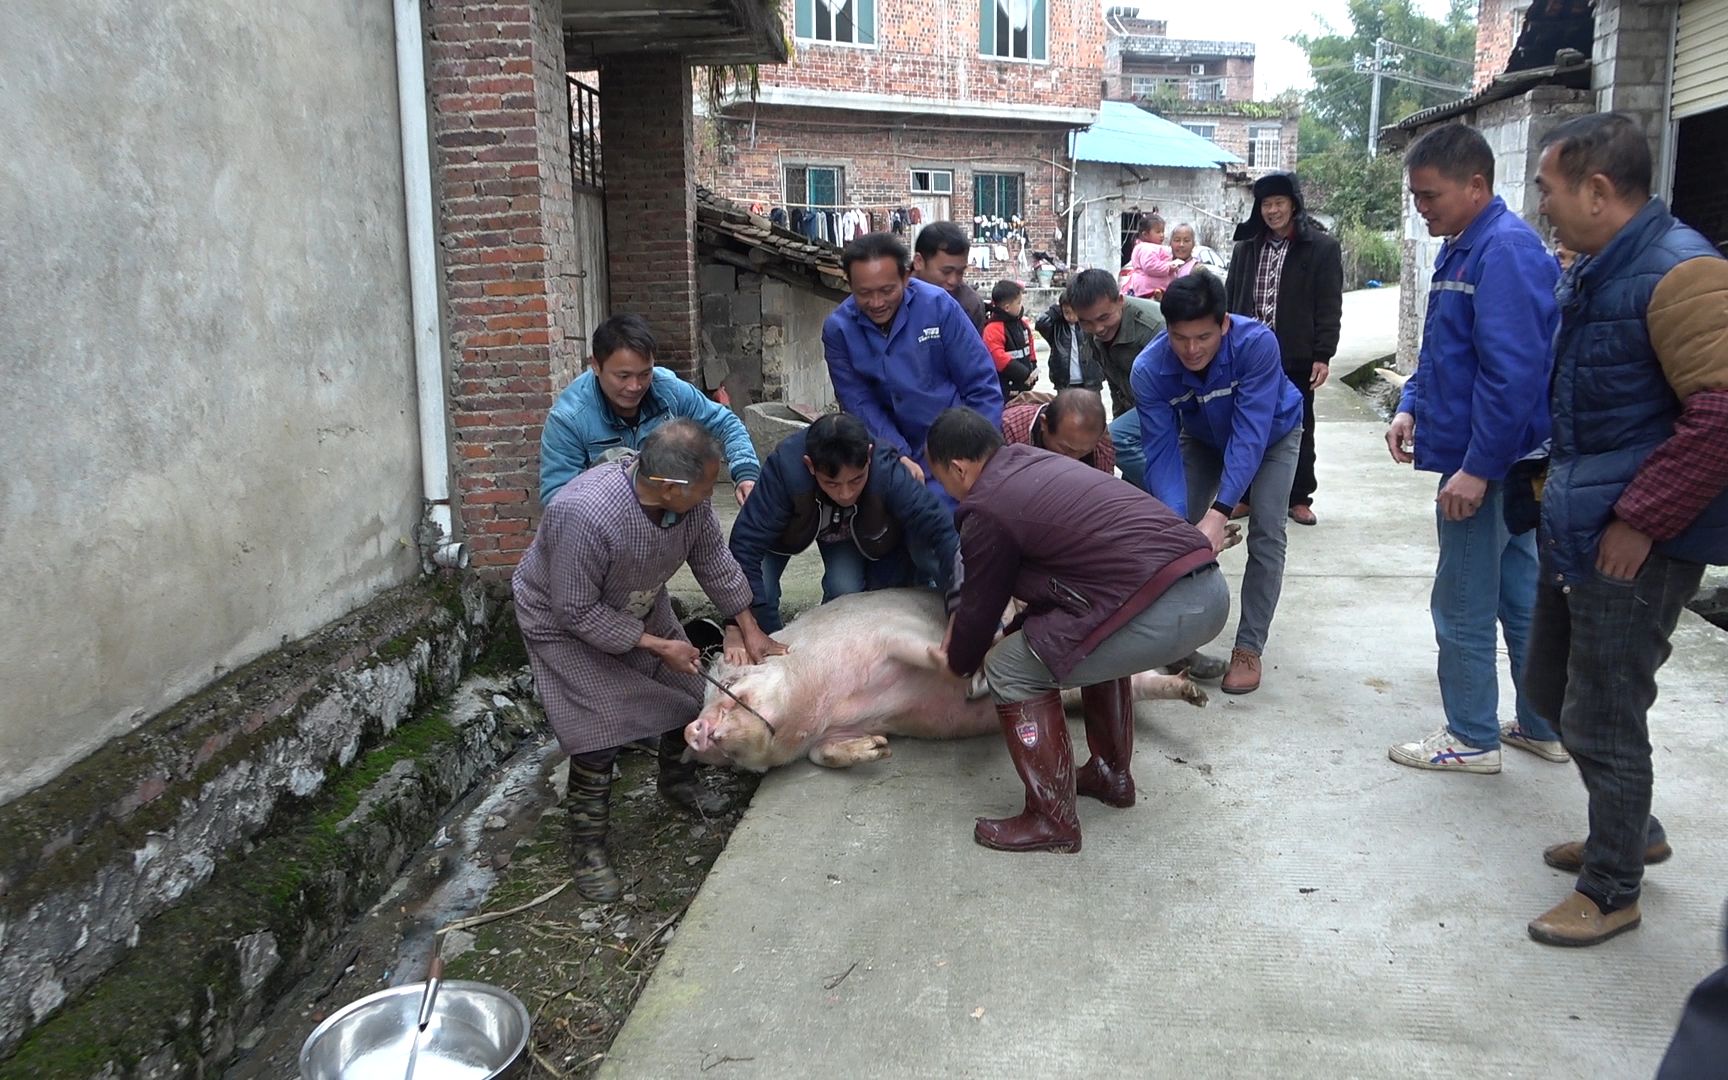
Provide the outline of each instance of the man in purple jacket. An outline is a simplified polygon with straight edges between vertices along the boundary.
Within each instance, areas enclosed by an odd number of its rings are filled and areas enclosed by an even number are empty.
[[[966,677],[983,667],[1010,753],[1026,791],[1025,811],[1009,819],[978,819],[975,841],[996,850],[1077,852],[1082,842],[1075,804],[1077,793],[1122,808],[1133,804],[1131,675],[1174,662],[1217,634],[1228,617],[1229,594],[1210,542],[1200,531],[1134,486],[1072,459],[1026,445],[1004,445],[1000,430],[975,412],[953,408],[938,415],[928,431],[927,453],[936,477],[959,505],[960,558],[948,642],[936,655],[956,677]],[[1076,774],[1059,690],[1080,686],[1091,759]],[[1026,605],[1001,640],[991,645],[1010,598]]]

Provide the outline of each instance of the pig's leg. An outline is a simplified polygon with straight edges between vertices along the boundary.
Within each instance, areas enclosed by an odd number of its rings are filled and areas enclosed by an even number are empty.
[[[1167,675],[1154,672],[1143,672],[1132,677],[1132,696],[1135,701],[1154,700],[1182,700],[1196,707],[1203,707],[1209,702],[1208,696],[1202,688],[1184,675]],[[1080,691],[1076,689],[1067,689],[1061,692],[1064,706],[1074,707],[1080,704]]]
[[[892,755],[887,738],[880,735],[847,735],[835,734],[821,740],[812,746],[808,754],[811,761],[820,766],[831,768],[844,768],[886,759]]]

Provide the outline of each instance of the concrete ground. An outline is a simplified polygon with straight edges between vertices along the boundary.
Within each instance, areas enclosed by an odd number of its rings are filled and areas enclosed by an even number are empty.
[[[1169,1076],[1174,1077],[1649,1077],[1693,983],[1721,962],[1722,904],[1728,893],[1728,806],[1719,796],[1728,756],[1721,734],[1728,683],[1728,637],[1686,614],[1652,719],[1661,812],[1677,850],[1646,882],[1643,927],[1600,948],[1565,952],[1529,942],[1524,923],[1567,894],[1571,879],[1541,864],[1543,845],[1583,834],[1586,804],[1575,770],[1509,750],[1500,776],[1442,775],[1393,766],[1386,747],[1427,733],[1441,721],[1427,601],[1434,554],[1431,479],[1390,464],[1377,420],[1337,384],[1321,393],[1319,528],[1292,528],[1290,568],[1260,692],[1198,709],[1159,702],[1140,707],[1135,763],[1140,802],[1124,812],[1081,800],[1085,850],[1074,856],[996,854],[971,842],[973,816],[1016,813],[1022,792],[998,740],[897,744],[891,761],[842,773],[795,765],[767,777],[612,1049],[602,1076],[847,1077]],[[1350,296],[1338,371],[1389,351],[1395,291]],[[1223,559],[1234,576],[1244,561],[1239,548]]]

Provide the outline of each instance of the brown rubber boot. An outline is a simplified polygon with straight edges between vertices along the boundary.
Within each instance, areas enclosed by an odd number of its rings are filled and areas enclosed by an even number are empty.
[[[573,881],[579,893],[590,900],[606,903],[618,900],[623,891],[622,882],[608,861],[605,845],[608,830],[611,777],[610,767],[603,772],[589,770],[571,760],[567,798],[569,850],[573,866]]]
[[[1082,688],[1081,695],[1087,742],[1092,757],[1077,771],[1076,794],[1096,799],[1112,807],[1127,808],[1135,803],[1135,786],[1130,770],[1132,754],[1134,719],[1131,679],[1124,678]]]
[[[700,780],[697,762],[685,760],[686,745],[683,727],[678,727],[661,735],[658,750],[658,790],[665,800],[688,812],[704,818],[722,815],[733,808],[735,802],[731,798],[709,789]]]
[[[1551,846],[1544,850],[1543,859],[1546,864],[1556,869],[1572,873],[1580,872],[1583,868],[1584,841],[1570,841]],[[1672,849],[1666,841],[1658,841],[1647,846],[1645,854],[1645,865],[1653,865],[1666,861],[1672,854]]]
[[[1059,691],[1050,691],[1025,701],[996,704],[996,709],[1015,768],[1025,787],[1025,809],[1017,816],[1004,819],[977,819],[975,841],[983,846],[1002,851],[1050,851],[1070,854],[1081,849],[1081,837],[1076,807],[1076,783],[1072,752]]]

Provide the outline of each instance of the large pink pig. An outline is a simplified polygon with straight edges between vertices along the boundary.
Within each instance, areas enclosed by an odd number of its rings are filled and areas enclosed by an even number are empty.
[[[702,713],[685,728],[686,741],[697,760],[763,772],[807,754],[816,764],[837,769],[890,757],[887,735],[959,739],[1000,730],[989,695],[968,700],[964,687],[937,671],[928,650],[941,642],[946,623],[941,596],[933,590],[900,589],[850,595],[804,612],[775,637],[789,647],[789,655],[770,658],[760,666],[738,667],[716,659],[709,673],[768,723],[739,707],[732,697],[710,686]],[[1184,677],[1144,673],[1133,678],[1135,699],[1179,698],[1197,706],[1206,704],[1206,694]]]

